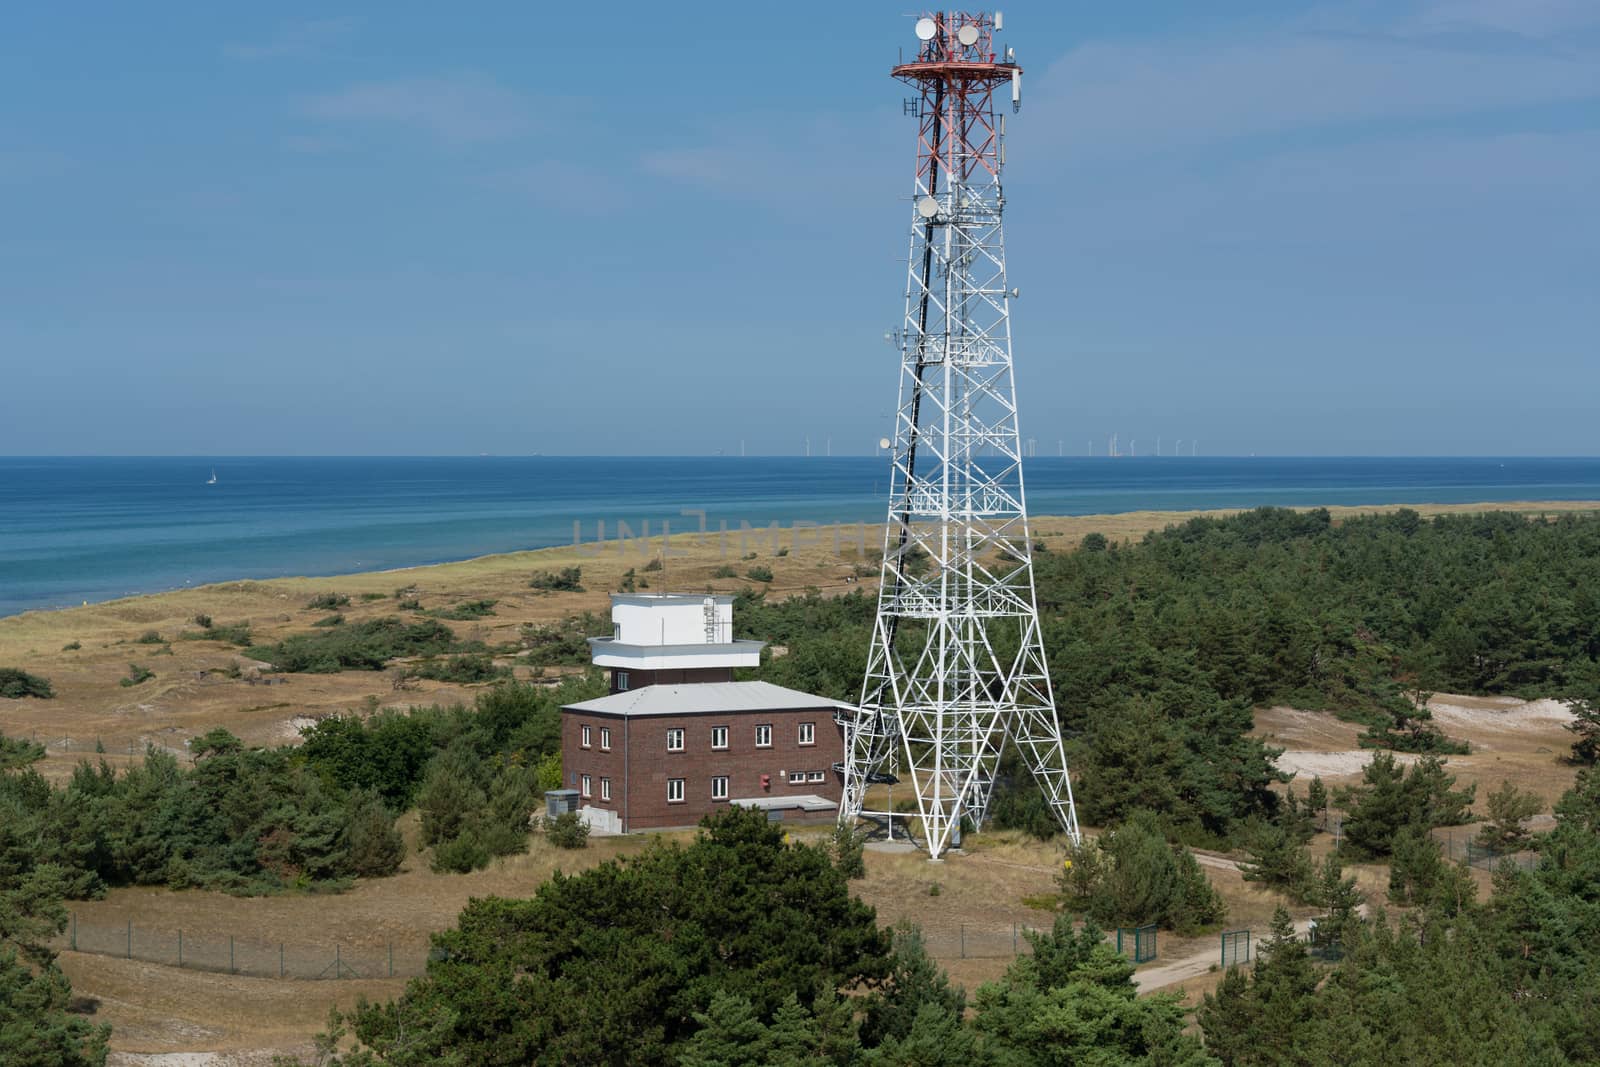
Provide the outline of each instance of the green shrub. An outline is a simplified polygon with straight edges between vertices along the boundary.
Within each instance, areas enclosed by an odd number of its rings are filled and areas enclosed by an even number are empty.
[[[249,647],[253,641],[250,624],[246,622],[227,625],[210,625],[198,632],[191,631],[178,634],[181,640],[204,640],[228,643],[240,647]]]
[[[737,572],[735,568],[730,565],[724,564],[714,569],[712,573],[712,578],[733,578],[737,576]]]
[[[157,645],[165,643],[160,633],[155,630],[148,630],[139,636],[134,643],[149,645]]]
[[[399,610],[420,611],[421,607],[420,600],[416,598],[408,598],[400,599],[396,605]]]
[[[350,598],[346,595],[330,592],[316,595],[307,602],[306,610],[315,610],[332,611],[350,605]]]
[[[46,679],[17,668],[0,668],[0,697],[16,699],[29,697],[48,700],[54,696],[52,684]]]
[[[790,551],[789,547],[781,547],[776,550],[775,555],[780,558],[789,556]]]
[[[487,682],[510,676],[511,668],[495,666],[491,656],[478,654],[468,654],[441,659],[426,660],[412,666],[411,671],[416,677],[445,682],[467,684]]]
[[[326,628],[343,625],[345,622],[345,616],[341,613],[336,613],[313,622],[311,625],[318,628]]]
[[[81,642],[75,640],[63,646],[62,651],[75,651],[81,649]]]
[[[145,667],[134,663],[129,663],[129,676],[120,679],[120,685],[124,687],[131,687],[142,683],[154,677],[154,672]]]
[[[192,620],[195,624],[203,629],[211,629],[213,625],[213,620],[210,614],[200,613],[192,617]]]
[[[398,657],[439,655],[454,651],[468,650],[443,623],[432,620],[409,622],[397,616],[386,616],[329,628],[319,632],[294,635],[274,645],[260,646],[254,654],[281,671],[293,673],[332,673],[342,670],[382,670],[390,660]]]
[[[446,609],[437,609],[428,613],[431,617],[456,621],[465,621],[478,619],[495,615],[493,608],[498,601],[493,599],[486,599],[465,602]]]
[[[575,566],[561,569],[557,571],[541,571],[534,574],[528,583],[530,588],[550,592],[559,591],[580,592],[584,591],[581,582],[581,568]]]
[[[761,582],[771,582],[774,576],[772,571],[769,567],[758,565],[752,567],[747,570],[746,575],[750,580]]]
[[[542,820],[547,839],[561,849],[581,849],[586,847],[590,831],[589,825],[581,819],[577,813],[569,811]]]
[[[364,602],[371,602],[388,598],[388,594],[377,592],[367,592],[360,595],[360,600]]]
[[[647,573],[663,571],[664,566],[664,562],[662,558],[658,556],[651,559],[643,566],[642,570]]]

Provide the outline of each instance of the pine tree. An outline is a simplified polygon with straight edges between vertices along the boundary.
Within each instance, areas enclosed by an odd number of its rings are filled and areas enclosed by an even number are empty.
[[[1529,819],[1543,810],[1543,800],[1536,794],[1520,790],[1508,780],[1503,780],[1500,788],[1490,792],[1487,797],[1489,819],[1479,831],[1478,843],[1484,847],[1502,853],[1515,851],[1528,843],[1529,835],[1526,824]]]

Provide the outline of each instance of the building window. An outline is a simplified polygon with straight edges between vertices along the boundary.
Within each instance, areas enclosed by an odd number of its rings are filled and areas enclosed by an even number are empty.
[[[609,777],[600,777],[600,797],[602,801],[611,801],[611,781]]]
[[[685,796],[685,780],[681,778],[672,778],[667,781],[667,799],[669,803],[683,803]]]
[[[728,785],[729,781],[728,777],[724,776],[715,776],[711,779],[712,787],[712,800],[724,800],[728,799],[729,791]]]
[[[807,781],[811,783],[821,783],[825,781],[825,773],[822,771],[810,771],[807,776]]]
[[[798,743],[801,745],[811,745],[815,743],[815,722],[803,722],[798,725]]]
[[[755,744],[757,748],[767,748],[772,746],[772,727],[769,723],[755,726]]]
[[[618,691],[627,691],[629,687],[629,674],[625,671],[614,671],[615,687]]]
[[[611,747],[611,729],[603,726],[600,730],[600,749],[603,751],[609,751]]]
[[[585,774],[580,777],[580,794],[583,798],[587,798],[591,796],[591,775]]]
[[[806,780],[806,772],[802,771],[793,771],[788,774],[788,780],[789,784],[794,785],[804,784]]]
[[[729,746],[729,728],[725,726],[717,726],[711,728],[711,747],[715,750],[727,749]]]
[[[581,726],[581,738],[580,743],[582,748],[587,748],[591,747],[591,727],[586,724]]]
[[[666,733],[667,739],[666,747],[668,752],[682,752],[685,747],[685,731],[680,728],[668,729]]]

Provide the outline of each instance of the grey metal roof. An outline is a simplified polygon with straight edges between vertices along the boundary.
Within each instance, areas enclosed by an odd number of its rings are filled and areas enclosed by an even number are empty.
[[[566,706],[570,710],[622,716],[747,712],[841,708],[853,710],[851,705],[760,681],[722,682],[674,684],[655,684]]]
[[[805,795],[769,795],[747,798],[732,799],[731,804],[763,810],[781,810],[796,808],[810,812],[837,809],[838,803],[814,794]]]

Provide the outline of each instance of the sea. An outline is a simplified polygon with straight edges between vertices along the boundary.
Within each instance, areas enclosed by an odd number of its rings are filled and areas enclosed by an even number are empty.
[[[223,581],[382,570],[618,536],[710,529],[883,521],[890,464],[883,457],[436,457],[0,458],[0,616]],[[1029,513],[1055,515],[1250,507],[1600,499],[1600,458],[1371,458],[1039,457],[1025,461]]]

